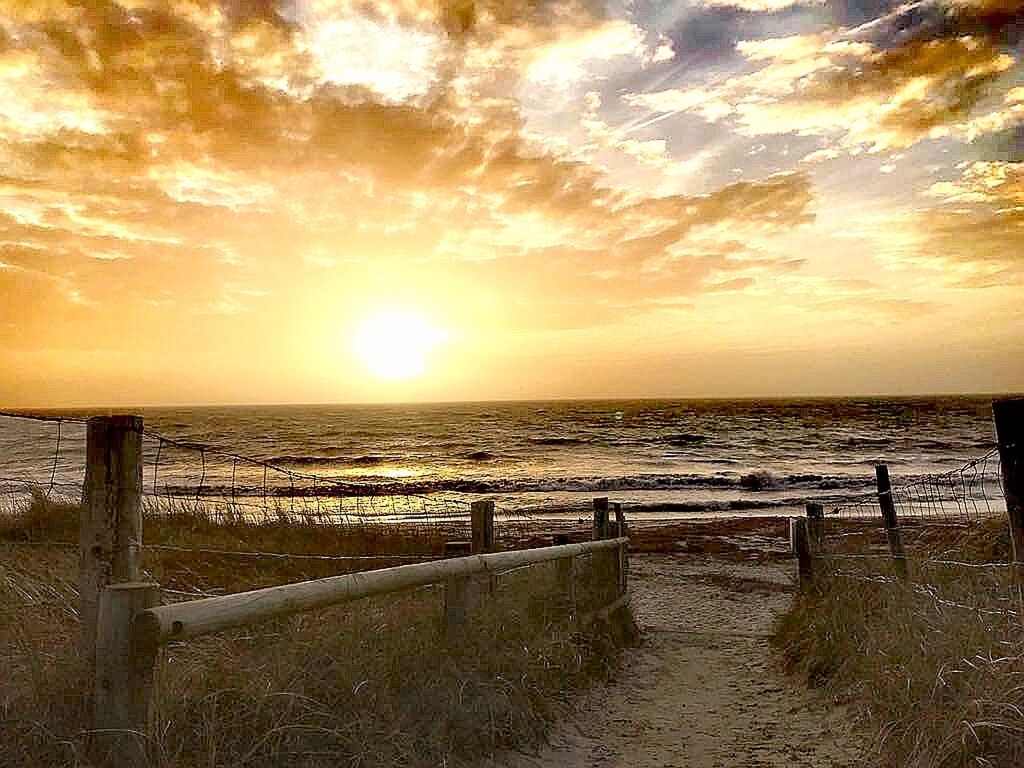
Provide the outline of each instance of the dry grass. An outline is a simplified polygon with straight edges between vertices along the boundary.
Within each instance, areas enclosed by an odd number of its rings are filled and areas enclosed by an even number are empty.
[[[162,586],[180,590],[235,591],[388,566],[401,561],[384,557],[388,555],[441,557],[445,541],[467,538],[463,523],[406,526],[362,520],[357,524],[334,524],[325,519],[289,514],[285,505],[275,514],[254,519],[241,515],[224,515],[224,509],[189,500],[162,503],[158,514],[151,499],[144,500],[144,542],[148,547],[143,565]],[[29,504],[14,505],[10,500],[0,500],[0,540],[31,542],[77,542],[79,531],[79,506],[49,501],[37,491]],[[303,559],[303,555],[357,556],[381,555],[381,560],[338,561]],[[289,553],[296,558],[255,558],[244,555],[249,552]],[[165,550],[159,547],[202,548],[204,552]]]
[[[609,674],[619,649],[631,640],[632,621],[628,614],[584,630],[566,623],[553,565],[512,571],[477,585],[466,631],[449,643],[443,629],[443,590],[435,588],[354,603],[164,648],[158,673],[157,713],[148,745],[154,766],[408,766],[475,765],[497,750],[537,743],[573,691]],[[29,542],[31,537],[63,539],[74,516],[67,510],[35,507],[31,514],[2,531],[0,545],[0,665],[7,675],[0,683],[0,766],[89,766],[89,686],[74,654],[78,625],[75,603],[76,550]],[[349,569],[348,563],[273,560],[265,574],[257,563],[241,570],[231,558],[162,552],[147,565],[180,589],[236,590],[270,581],[274,583]],[[314,526],[283,532],[264,525],[210,528],[207,520],[191,520],[187,530],[180,527],[160,529],[147,520],[147,538],[176,536],[194,546],[283,549],[295,552],[351,551],[355,545],[342,534]],[[393,540],[383,528],[372,534],[380,552],[420,550],[425,540],[397,533]],[[586,558],[580,558],[580,594],[593,596],[594,608],[602,599]],[[380,567],[360,560],[358,567]]]
[[[1010,581],[1008,569],[978,569],[921,563],[924,558],[984,562],[1007,560],[1005,524],[997,521],[965,529],[918,529],[913,536],[911,579],[905,583],[892,578],[885,561],[826,561],[816,575],[813,587],[798,598],[793,610],[778,622],[776,641],[789,668],[838,699],[850,702],[874,738],[874,765],[907,768],[959,768],[969,766],[1024,766],[1024,633]]]

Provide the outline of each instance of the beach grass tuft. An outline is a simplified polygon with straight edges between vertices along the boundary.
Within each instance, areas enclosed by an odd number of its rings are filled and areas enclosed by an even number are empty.
[[[792,610],[778,621],[775,642],[788,669],[850,707],[873,738],[872,764],[889,768],[954,768],[1024,765],[1024,639],[1020,611],[1008,569],[917,565],[906,583],[884,572],[836,575],[833,569],[821,568],[812,586],[798,597]],[[1004,522],[995,520],[955,532],[937,530],[934,536],[918,538],[918,555],[964,562],[1006,562],[1008,553]]]

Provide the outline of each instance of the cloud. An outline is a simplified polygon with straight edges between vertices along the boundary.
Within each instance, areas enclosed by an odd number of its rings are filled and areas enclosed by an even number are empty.
[[[853,152],[908,148],[924,139],[955,135],[969,141],[986,132],[1001,129],[1021,115],[1015,103],[995,113],[979,116],[974,112],[1017,61],[985,36],[932,37],[913,39],[891,46],[824,33],[738,42],[737,50],[758,69],[748,74],[731,77],[715,85],[625,95],[625,103],[659,113],[692,112],[711,122],[730,122],[743,136],[782,135],[821,136],[833,139],[840,148]]]
[[[150,328],[163,311],[268,316],[324,282],[346,295],[385,276],[415,282],[444,262],[454,282],[519,286],[514,298],[499,299],[511,322],[553,327],[606,321],[579,308],[604,301],[641,313],[655,299],[714,290],[729,280],[755,280],[776,269],[793,269],[792,259],[760,250],[759,243],[771,233],[808,222],[812,196],[808,179],[795,174],[727,187],[707,195],[660,197],[608,186],[602,168],[585,158],[555,152],[529,136],[513,92],[521,82],[560,88],[578,79],[561,65],[628,55],[641,64],[651,52],[634,25],[605,19],[601,8],[586,2],[386,3],[372,7],[324,0],[299,7],[263,2],[202,3],[178,0],[154,7],[126,3],[6,4],[12,42],[0,55],[0,76],[26,86],[0,108],[0,130],[8,129],[0,154],[0,237],[5,297],[21,331],[44,332],[53,302],[75,303],[77,332],[114,327],[114,320]],[[616,137],[614,145],[644,165],[670,166],[664,143]],[[374,29],[403,44],[383,52]],[[530,303],[529,318],[514,315],[515,301]],[[563,287],[571,282],[580,289],[568,298]]]
[[[961,178],[955,181],[937,182],[930,187],[927,194],[951,203],[990,203],[999,210],[1014,211],[1024,210],[1024,162],[978,161],[962,165]]]
[[[1000,161],[977,161],[959,164],[959,178],[933,183],[926,191],[926,195],[944,204],[938,207],[906,214],[882,228],[890,233],[879,237],[878,249],[881,260],[893,269],[929,272],[941,275],[944,282],[962,288],[999,288],[1024,284],[1024,177],[1024,163]]]
[[[588,74],[587,66],[592,62],[609,60],[625,56],[641,61],[647,53],[646,34],[644,30],[626,21],[613,21],[596,26],[577,35],[535,48],[525,71],[526,78],[535,83],[561,89],[567,88],[583,80]]]
[[[929,211],[919,224],[926,235],[931,260],[961,286],[973,288],[1002,288],[1007,286],[1024,285],[1024,259],[1020,256],[1024,251],[1024,212],[1018,208],[995,211],[978,208],[963,208],[946,211],[940,210]]]
[[[729,7],[752,13],[771,13],[797,6],[812,6],[824,4],[827,0],[705,0],[702,6],[711,8],[724,7]]]
[[[950,182],[938,182],[929,187],[928,194],[957,207],[930,211],[922,225],[928,233],[930,247],[957,268],[962,284],[973,287],[999,287],[1010,284],[1024,284],[1024,186],[1024,162],[978,161],[962,166],[960,179]]]

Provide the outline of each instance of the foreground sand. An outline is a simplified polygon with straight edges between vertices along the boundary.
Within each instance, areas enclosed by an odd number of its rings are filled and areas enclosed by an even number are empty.
[[[681,768],[808,766],[819,768],[861,765],[863,746],[850,729],[847,714],[783,674],[769,641],[773,620],[792,601],[791,564],[777,560],[740,562],[711,555],[682,553],[633,555],[631,562],[631,588],[635,613],[644,636],[641,645],[628,653],[612,684],[596,689],[582,699],[569,718],[556,727],[549,744],[537,754],[505,756],[496,764],[510,768],[588,767]]]

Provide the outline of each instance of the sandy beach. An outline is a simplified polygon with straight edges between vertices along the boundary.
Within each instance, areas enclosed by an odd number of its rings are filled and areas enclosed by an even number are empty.
[[[613,768],[629,766],[636,768],[770,768],[785,766],[845,767],[861,764],[864,745],[852,731],[847,713],[783,674],[769,640],[774,620],[792,601],[792,565],[781,557],[784,543],[779,537],[747,534],[719,538],[709,533],[681,537],[674,553],[633,555],[629,566],[635,616],[642,633],[641,645],[625,653],[621,669],[609,685],[596,687],[572,707],[571,715],[557,726],[547,745],[536,754],[505,755],[497,764],[505,768]],[[717,540],[723,551],[707,553],[707,545]]]

